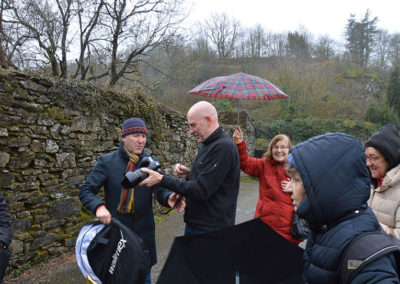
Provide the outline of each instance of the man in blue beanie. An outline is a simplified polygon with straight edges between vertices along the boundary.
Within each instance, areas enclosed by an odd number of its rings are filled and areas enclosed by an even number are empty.
[[[149,156],[144,150],[148,133],[148,130],[143,120],[139,118],[131,118],[122,123],[121,142],[118,150],[112,152],[101,156],[85,182],[81,187],[79,197],[83,205],[96,215],[99,221],[107,225],[111,223],[111,217],[116,218],[142,238],[151,255],[151,265],[156,264],[155,223],[154,225],[152,199],[154,193],[159,203],[165,206],[173,207],[177,199],[177,194],[159,186],[148,187],[146,186],[136,186],[133,188],[123,188],[120,183],[124,178],[127,171],[135,171],[141,167],[140,163],[145,158]],[[104,187],[104,201],[96,195],[101,187]],[[176,209],[179,212],[183,212],[185,204],[183,201]],[[151,283],[150,272],[145,283]],[[158,161],[153,155],[151,158]]]
[[[303,277],[304,283],[343,283],[340,272],[341,256],[346,250],[347,245],[357,237],[365,233],[381,232],[382,230],[371,208],[366,203],[370,194],[370,176],[366,166],[364,148],[356,138],[342,133],[328,133],[310,139],[291,148],[287,158],[288,164],[286,169],[292,178],[286,189],[292,194],[293,204],[299,216],[303,218],[308,222],[311,232],[307,242],[304,254],[304,268]],[[358,269],[350,283],[399,283],[396,261],[393,252],[372,259],[368,264],[364,263],[357,258],[353,261],[354,267],[350,267],[345,263],[345,269]]]

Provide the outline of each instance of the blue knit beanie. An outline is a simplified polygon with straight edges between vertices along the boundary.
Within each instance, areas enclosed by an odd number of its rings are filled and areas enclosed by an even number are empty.
[[[122,126],[122,134],[121,132],[122,137],[126,137],[128,135],[136,133],[141,133],[146,135],[147,137],[148,130],[146,127],[145,123],[142,119],[138,118],[130,118],[125,121]]]

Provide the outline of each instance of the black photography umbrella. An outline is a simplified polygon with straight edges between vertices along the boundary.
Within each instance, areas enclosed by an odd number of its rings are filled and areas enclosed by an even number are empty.
[[[78,264],[85,278],[95,283],[134,283],[136,284],[143,283],[150,269],[150,257],[149,252],[146,248],[142,239],[130,229],[122,224],[118,219],[113,218],[110,225],[106,226],[98,221],[87,223],[81,230],[77,239],[75,251]]]
[[[222,230],[208,233],[175,238],[168,257],[158,280],[156,284],[205,283],[209,284],[216,283],[220,284],[227,283],[241,284],[260,283],[302,283],[303,259],[303,250],[275,232],[267,225],[258,219],[254,219]]]

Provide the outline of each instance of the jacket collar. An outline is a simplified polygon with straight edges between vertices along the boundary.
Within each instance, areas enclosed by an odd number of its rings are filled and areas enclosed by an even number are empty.
[[[209,144],[214,141],[218,138],[223,134],[223,131],[221,126],[220,126],[206,139],[201,143],[208,145],[206,144]]]
[[[382,183],[380,187],[378,185],[375,189],[376,192],[382,192],[398,184],[400,184],[400,164],[388,171],[382,181]]]

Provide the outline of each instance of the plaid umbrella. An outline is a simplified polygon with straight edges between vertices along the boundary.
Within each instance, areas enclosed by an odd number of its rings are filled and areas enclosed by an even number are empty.
[[[227,76],[220,76],[212,78],[200,84],[188,92],[190,93],[200,95],[206,97],[224,98],[240,100],[248,99],[269,100],[280,98],[287,98],[288,96],[282,91],[270,82],[262,78],[244,73],[239,73]]]

